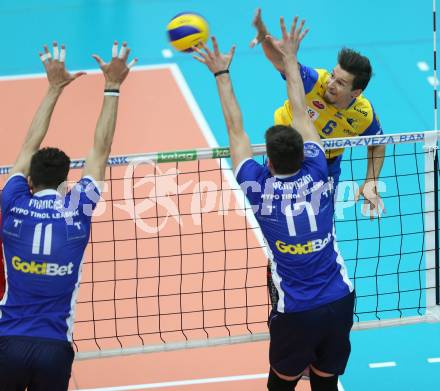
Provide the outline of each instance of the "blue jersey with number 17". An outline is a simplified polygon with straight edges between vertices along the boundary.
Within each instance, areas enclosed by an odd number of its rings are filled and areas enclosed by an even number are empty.
[[[76,297],[78,292],[83,256],[89,237],[92,213],[101,195],[94,180],[89,177],[82,178],[69,193],[63,196],[54,190],[45,190],[32,194],[25,177],[21,174],[10,176],[4,187],[2,197],[2,214],[3,222],[2,231],[5,257],[6,289],[4,296],[0,303],[0,336],[26,336],[71,341]]]
[[[300,170],[293,175],[285,176],[273,176],[267,166],[258,163],[252,159],[245,160],[236,169],[237,180],[248,198],[266,241],[271,264],[273,282],[278,292],[277,311],[282,312],[297,312],[313,309],[346,296],[353,288],[347,274],[346,268],[336,242],[333,220],[334,209],[333,204],[333,192],[328,181],[327,161],[322,146],[313,142],[305,142],[304,147],[304,160]]]

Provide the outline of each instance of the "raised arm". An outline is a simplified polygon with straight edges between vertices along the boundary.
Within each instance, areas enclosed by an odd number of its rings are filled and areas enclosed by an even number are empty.
[[[298,17],[295,17],[289,33],[287,32],[283,18],[280,18],[280,22],[282,34],[282,39],[278,48],[279,51],[282,56],[284,64],[287,83],[287,90],[290,104],[292,109],[293,119],[293,127],[300,133],[305,141],[311,141],[320,142],[320,138],[307,112],[304,87],[299,71],[297,59],[297,53],[301,42],[307,33],[307,29],[303,31],[304,19],[297,28]],[[266,40],[274,40],[269,35]]]
[[[44,45],[44,54],[40,53],[40,58],[45,68],[49,85],[47,92],[36,112],[34,116],[16,161],[9,174],[10,175],[21,173],[28,177],[29,173],[31,157],[39,150],[41,144],[47,133],[54,108],[65,86],[86,73],[80,72],[71,75],[65,68],[65,62],[66,50],[63,44],[60,51],[56,42],[53,43],[53,56],[49,51],[48,47]]]
[[[112,144],[115,131],[120,87],[126,78],[130,69],[137,61],[137,59],[132,60],[128,65],[127,60],[129,56],[130,50],[124,42],[118,55],[118,43],[114,42],[111,62],[106,63],[97,55],[92,55],[100,66],[105,78],[105,83],[104,98],[102,107],[95,131],[93,147],[90,151],[86,160],[83,176],[91,176],[97,181],[103,181],[105,176],[105,171]]]
[[[364,204],[362,210],[363,215],[367,217],[368,213],[372,221],[376,215],[381,218],[382,213],[386,213],[384,203],[380,195],[379,187],[380,183],[379,177],[385,158],[385,145],[368,146],[368,160],[366,178],[359,188],[355,195],[355,201],[357,202],[362,195],[364,198]]]
[[[252,24],[256,28],[257,32],[256,36],[250,43],[251,49],[260,43],[261,44],[266,57],[273,65],[279,72],[285,73],[284,62],[281,54],[278,49],[280,41],[275,39],[269,40],[265,38],[270,35],[264,22],[262,18],[261,8],[257,8]]]
[[[243,127],[242,114],[235,95],[229,73],[229,69],[235,50],[235,45],[231,48],[229,53],[225,55],[220,53],[217,42],[215,37],[212,36],[213,52],[205,45],[202,46],[203,50],[196,48],[193,49],[200,55],[193,58],[206,65],[216,78],[218,91],[220,98],[225,121],[227,127],[230,144],[231,157],[234,170],[244,159],[252,157],[252,151],[250,141]]]

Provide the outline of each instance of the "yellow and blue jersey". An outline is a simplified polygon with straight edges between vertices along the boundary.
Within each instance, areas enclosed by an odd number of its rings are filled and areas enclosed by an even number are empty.
[[[339,251],[335,237],[333,221],[334,210],[333,203],[333,195],[328,177],[327,161],[322,146],[313,142],[305,142],[304,147],[304,161],[300,170],[293,175],[273,176],[266,165],[262,165],[250,158],[242,162],[236,169],[237,180],[248,198],[265,239],[269,253],[273,281],[278,293],[277,311],[289,313],[310,310],[339,299],[353,291],[342,256]]]
[[[321,138],[338,138],[360,136],[378,135],[383,133],[379,120],[369,100],[362,95],[354,99],[346,109],[341,110],[326,102],[323,98],[327,88],[327,84],[331,75],[327,70],[310,68],[300,64],[300,73],[304,86],[306,97],[307,110],[312,121]],[[290,105],[287,99],[283,105],[274,112],[274,124],[291,125],[293,117]],[[326,151],[327,158],[334,158],[342,154],[345,149],[342,148]]]
[[[0,336],[24,336],[53,339],[71,342],[76,297],[78,292],[83,256],[89,237],[92,213],[100,197],[97,185],[91,176],[83,178],[63,197],[56,191],[50,189],[31,194],[25,175],[17,174],[10,177],[6,183],[2,193],[2,229],[6,282],[5,294],[0,302]]]

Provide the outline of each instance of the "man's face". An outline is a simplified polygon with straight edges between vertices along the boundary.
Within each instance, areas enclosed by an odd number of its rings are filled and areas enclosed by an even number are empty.
[[[324,100],[328,103],[332,104],[340,108],[343,108],[349,105],[353,98],[357,97],[361,92],[361,90],[352,90],[354,76],[341,68],[338,63],[335,67],[327,84],[327,89],[324,95]]]

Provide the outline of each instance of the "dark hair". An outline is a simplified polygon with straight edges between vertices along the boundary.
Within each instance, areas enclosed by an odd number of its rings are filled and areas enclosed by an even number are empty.
[[[365,90],[371,78],[372,74],[372,68],[370,62],[368,58],[355,51],[351,49],[346,48],[342,48],[338,54],[338,62],[341,68],[354,76],[352,88],[353,90],[360,89]]]
[[[269,158],[275,173],[283,175],[293,173],[300,169],[304,157],[303,140],[301,134],[296,130],[290,126],[280,125],[271,126],[266,132],[265,136],[268,159]]]
[[[32,180],[33,186],[38,187],[50,188],[57,189],[61,183],[66,181],[70,166],[70,159],[64,152],[57,148],[52,148],[48,147],[38,150],[32,157],[30,165],[30,179]]]

